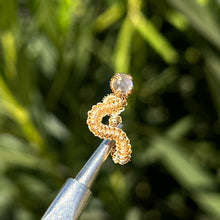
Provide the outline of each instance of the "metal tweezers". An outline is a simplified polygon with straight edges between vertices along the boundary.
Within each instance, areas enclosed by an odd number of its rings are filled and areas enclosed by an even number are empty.
[[[61,189],[60,191],[49,207],[44,215],[41,220],[75,220],[79,218],[88,202],[89,199],[92,193],[90,189],[98,174],[102,165],[107,158],[110,152],[112,147],[114,144],[114,140],[104,140],[99,146],[86,163],[74,179],[73,178],[69,178]],[[122,123],[118,127],[122,128]]]

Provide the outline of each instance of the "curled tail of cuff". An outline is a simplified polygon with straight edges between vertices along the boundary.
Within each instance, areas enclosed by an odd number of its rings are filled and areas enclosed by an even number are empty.
[[[88,117],[87,122],[89,129],[94,135],[100,137],[98,138],[104,139],[115,140],[115,145],[112,149],[111,154],[113,161],[122,165],[130,161],[132,151],[131,150],[130,140],[128,138],[125,132],[121,129],[116,127],[121,121],[121,117],[118,115],[124,110],[124,106],[127,104],[125,100],[118,97],[113,94],[104,97],[103,102],[95,104],[92,108],[88,113]],[[109,116],[109,125],[102,124],[102,121],[105,116]]]

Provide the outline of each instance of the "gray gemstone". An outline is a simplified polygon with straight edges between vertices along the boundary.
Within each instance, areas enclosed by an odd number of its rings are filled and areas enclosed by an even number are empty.
[[[119,73],[114,79],[112,83],[112,85],[115,91],[118,90],[120,90],[122,94],[126,95],[130,93],[131,92],[133,88],[133,84],[132,77],[128,75],[121,73]]]

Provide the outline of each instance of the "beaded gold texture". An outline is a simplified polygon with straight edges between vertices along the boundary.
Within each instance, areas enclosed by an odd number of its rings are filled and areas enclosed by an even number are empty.
[[[129,75],[121,73],[116,73],[112,78],[110,82],[110,86],[113,92],[105,97],[103,98],[102,102],[95,104],[92,108],[88,113],[87,123],[90,131],[96,136],[102,139],[115,140],[115,144],[111,151],[111,155],[114,162],[123,165],[129,162],[131,158],[131,154],[132,152],[130,142],[125,132],[121,129],[117,127],[122,121],[120,114],[124,109],[127,104],[127,98],[132,92],[133,88],[133,84],[132,77]],[[105,116],[109,116],[109,125],[103,124],[102,121]]]

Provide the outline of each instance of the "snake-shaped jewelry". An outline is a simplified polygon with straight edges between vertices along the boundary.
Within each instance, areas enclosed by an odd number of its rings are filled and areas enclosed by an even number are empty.
[[[132,76],[121,73],[116,73],[112,78],[110,82],[110,86],[113,92],[105,97],[104,97],[102,102],[95,104],[92,108],[88,113],[88,117],[87,122],[89,129],[94,135],[100,137],[98,138],[104,139],[115,140],[115,144],[111,151],[111,155],[114,162],[123,165],[129,162],[131,158],[131,154],[132,152],[130,142],[125,132],[121,129],[117,127],[122,121],[120,114],[124,109],[127,104],[127,97],[132,93],[133,85]],[[102,124],[102,121],[105,116],[109,116],[109,125]]]

